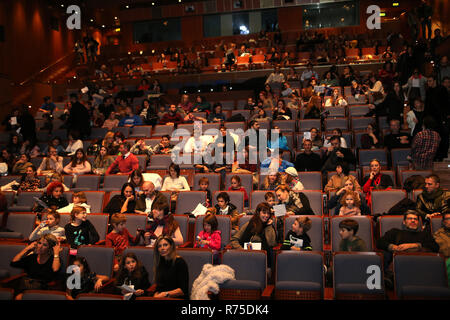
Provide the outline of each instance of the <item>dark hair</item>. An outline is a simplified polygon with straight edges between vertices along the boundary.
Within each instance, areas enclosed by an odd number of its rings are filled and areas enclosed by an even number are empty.
[[[114,137],[113,137],[114,139],[118,137],[122,139],[122,141],[125,140],[125,137],[123,133],[119,131],[118,131],[114,133]]]
[[[339,139],[342,137],[335,135],[331,137],[329,141],[331,144],[331,141],[338,140],[340,144],[341,140]]]
[[[272,197],[272,198],[276,199],[276,197],[273,192],[269,192],[271,191],[267,192],[266,192],[264,196],[264,198],[267,202],[268,198]]]
[[[131,183],[127,182],[128,183],[124,183],[121,189],[121,195],[124,196],[124,192],[127,187],[131,187],[132,189],[133,196],[136,198],[135,189],[133,185]]]
[[[436,175],[436,174],[433,174],[426,176],[425,179],[429,179],[429,178],[433,179],[435,183],[440,183],[440,179],[439,176]]]
[[[78,99],[78,94],[76,93],[72,93],[69,95],[70,99],[74,98]]]
[[[141,185],[142,185],[144,181],[143,175],[141,169],[137,169],[133,171],[132,172],[129,176],[130,182],[134,187],[139,187],[139,185],[135,185],[133,180],[134,176],[139,176],[141,180],[140,186]]]
[[[346,162],[342,161],[338,161],[337,165],[336,163],[336,169],[339,165],[342,169],[342,173],[343,171],[344,176],[348,176],[350,172],[350,169]]]
[[[230,198],[227,192],[221,192],[217,195],[216,199],[219,200],[219,198],[222,198],[225,202],[226,203],[228,204],[230,202]]]
[[[124,283],[126,278],[131,279],[138,279],[142,277],[143,275],[143,267],[142,263],[138,259],[135,253],[131,252],[129,252],[123,256],[121,260],[119,272],[116,282],[117,285],[120,285]],[[128,275],[128,270],[126,269],[125,264],[126,258],[130,258],[136,261],[136,266],[132,273]]]
[[[130,144],[127,142],[123,142],[118,146],[122,145],[128,152],[130,149]]]
[[[418,217],[419,217],[419,215],[416,210],[410,210],[412,209],[408,210],[404,213],[403,217],[403,221],[405,221],[408,215],[414,215]]]
[[[76,166],[78,162],[77,155],[78,152],[81,152],[83,156],[82,157],[80,161],[80,163],[83,163],[87,161],[87,157],[85,152],[84,152],[83,148],[78,148],[72,157],[71,163],[71,167],[76,167]]]
[[[210,214],[206,216],[203,221],[203,226],[206,223],[210,225],[211,226],[211,230],[212,232],[217,230],[218,226],[218,222],[216,216],[212,214]]]
[[[165,216],[169,214],[169,207],[166,201],[155,201],[152,206],[152,210],[154,210],[163,211]]]
[[[250,220],[248,226],[249,227],[252,234],[259,234],[261,233],[263,229],[263,225],[262,221],[260,217],[260,213],[262,212],[269,213],[271,217],[273,214],[271,210],[271,206],[266,202],[263,202],[259,204],[258,205],[253,216]]]
[[[174,163],[171,163],[169,167],[169,172],[170,170],[170,169],[174,169],[177,175],[178,178],[180,175],[180,166]],[[170,173],[169,174],[170,176]]]
[[[426,129],[430,129],[432,130],[436,128],[436,122],[432,116],[425,116],[423,120],[423,125]]]
[[[168,134],[164,135],[160,138],[167,138],[169,141],[171,137],[169,136],[171,135],[166,135]]]
[[[339,224],[339,228],[341,228],[345,229],[349,231],[353,231],[353,235],[357,235],[356,234],[359,228],[359,225],[357,221],[350,219],[343,219]]]
[[[82,265],[84,270],[84,274],[85,274],[89,275],[91,272],[90,267],[88,263],[86,258],[82,256],[76,256],[72,263],[73,265],[75,261],[77,261]]]

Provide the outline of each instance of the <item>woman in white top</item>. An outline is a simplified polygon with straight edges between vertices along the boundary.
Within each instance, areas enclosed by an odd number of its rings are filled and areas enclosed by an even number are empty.
[[[91,165],[89,161],[87,160],[87,156],[82,148],[79,149],[75,151],[77,152],[72,156],[72,161],[64,167],[63,171],[67,174],[71,174],[76,175],[90,173],[91,171]]]
[[[161,191],[190,191],[190,188],[185,177],[181,176],[180,178],[180,166],[173,163],[169,166],[169,176],[165,178]]]
[[[68,135],[69,141],[69,143],[65,151],[68,153],[68,156],[71,156],[75,154],[78,149],[83,149],[83,144],[82,140],[79,139],[77,134],[73,132]]]

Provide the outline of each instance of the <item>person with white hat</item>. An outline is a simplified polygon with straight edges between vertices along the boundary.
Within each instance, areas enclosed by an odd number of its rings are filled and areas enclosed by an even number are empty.
[[[299,179],[297,170],[293,167],[289,167],[285,169],[285,171],[281,175],[282,184],[287,184],[293,192],[294,191],[299,191],[304,190],[304,187],[302,183]]]

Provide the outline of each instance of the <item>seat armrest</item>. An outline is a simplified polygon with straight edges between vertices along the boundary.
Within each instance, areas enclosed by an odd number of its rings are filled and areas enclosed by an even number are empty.
[[[189,248],[193,246],[193,243],[190,241],[188,241],[179,246],[179,248]]]
[[[268,285],[264,290],[261,296],[261,300],[262,299],[266,300],[271,299],[274,289],[274,285]]]
[[[153,295],[156,291],[157,286],[158,285],[155,284],[151,285],[147,290],[146,288],[146,292],[149,296],[153,296]]]
[[[20,274],[13,276],[0,280],[0,285],[6,287],[9,285],[10,285],[11,282],[16,281],[25,276],[26,276],[26,273],[20,273]]]
[[[101,240],[97,242],[96,241],[95,245],[105,245],[106,241],[105,240]]]

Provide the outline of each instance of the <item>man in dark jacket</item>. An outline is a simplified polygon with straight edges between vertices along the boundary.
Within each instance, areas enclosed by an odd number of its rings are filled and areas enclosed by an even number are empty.
[[[136,202],[135,212],[141,214],[150,214],[155,203],[162,202],[168,203],[166,196],[159,191],[155,190],[155,187],[153,183],[149,181],[143,182],[142,188],[143,194],[139,196]]]
[[[73,130],[80,132],[80,137],[82,141],[90,137],[91,132],[90,117],[89,113],[85,106],[78,101],[78,97],[76,93],[72,93],[70,96],[71,106],[68,121],[68,132],[71,132]]]
[[[298,172],[309,171],[320,171],[321,167],[321,159],[318,154],[311,151],[312,147],[312,141],[308,139],[303,141],[304,152],[297,155],[295,162],[295,167]]]
[[[324,158],[324,164],[322,168],[322,172],[334,171],[338,163],[344,163],[348,166],[355,165],[356,161],[355,157],[351,149],[341,147],[341,141],[339,136],[333,136],[330,140],[331,145],[328,149]]]
[[[423,219],[427,219],[437,215],[442,214],[449,210],[448,203],[449,198],[450,199],[450,191],[445,191],[440,188],[440,178],[436,175],[432,174],[425,178],[425,188],[423,192],[418,196],[416,204],[416,211]]]
[[[388,269],[393,257],[393,253],[398,252],[410,252],[425,251],[438,252],[439,248],[428,229],[422,230],[419,226],[419,216],[417,212],[413,210],[408,210],[404,215],[402,229],[394,228],[386,232],[377,242],[377,248],[384,251],[384,264],[385,272],[392,274]]]

